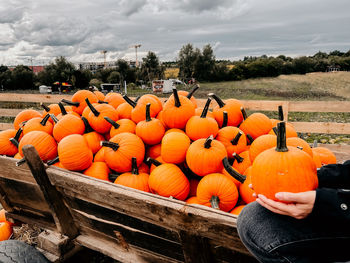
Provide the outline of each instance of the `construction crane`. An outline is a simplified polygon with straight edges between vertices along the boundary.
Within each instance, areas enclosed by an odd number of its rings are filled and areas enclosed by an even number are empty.
[[[104,56],[104,68],[106,68],[106,55],[107,51],[106,50],[102,50],[101,52]]]
[[[138,62],[137,53],[137,49],[141,47],[141,44],[139,44],[135,45],[129,46],[135,48],[135,56],[136,54],[135,66],[138,67]]]

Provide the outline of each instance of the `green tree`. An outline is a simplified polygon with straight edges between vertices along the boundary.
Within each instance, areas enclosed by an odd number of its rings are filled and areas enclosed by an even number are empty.
[[[160,64],[159,59],[155,53],[151,51],[149,51],[147,55],[143,60],[141,68],[141,76],[144,80],[151,81],[155,79],[160,79],[164,77],[164,73],[165,67]]]
[[[112,71],[109,75],[107,79],[108,83],[120,83],[121,79],[121,74],[117,71]]]
[[[197,59],[194,62],[194,71],[193,75],[196,79],[201,80],[210,81],[213,76],[214,71],[215,67],[215,58],[214,53],[210,45],[208,44],[203,47],[202,52],[197,55]]]
[[[89,85],[89,83],[92,77],[92,74],[90,70],[77,70],[73,72],[72,83],[77,89],[86,89]]]
[[[16,67],[15,68],[12,72],[11,77],[12,75],[13,84],[13,88],[16,89],[24,90],[27,89],[33,89],[34,87],[33,82],[34,84],[34,76],[33,72],[29,67],[21,65],[20,65]]]
[[[194,49],[192,45],[193,44],[186,44],[188,45],[183,46],[179,52],[178,58],[177,60],[179,68],[179,74],[180,78],[184,79],[187,78],[192,78],[194,75],[196,62],[200,56],[200,51],[198,48]]]

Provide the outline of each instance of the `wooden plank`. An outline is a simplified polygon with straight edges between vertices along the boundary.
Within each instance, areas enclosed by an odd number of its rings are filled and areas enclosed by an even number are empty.
[[[297,132],[308,133],[316,133],[335,134],[350,134],[350,123],[342,123],[322,122],[291,122]]]
[[[0,173],[1,177],[9,179],[21,181],[36,184],[36,182],[33,176],[32,175],[30,170],[27,164],[25,163],[19,166],[15,166],[18,160],[11,157],[1,156],[0,157],[0,165],[1,169]]]
[[[66,99],[70,100],[72,96],[73,95],[66,95],[46,94],[27,94],[7,93],[1,93],[0,96],[0,101],[12,101],[17,102],[21,101],[26,102],[34,102],[53,103],[57,103],[61,101],[62,99]]]
[[[184,230],[180,231],[180,236],[182,244],[182,247],[186,263],[209,263],[214,262],[214,259],[210,249],[210,247],[208,239],[200,236],[188,234],[188,232]],[[195,253],[195,251],[197,251],[200,253]]]
[[[289,111],[298,112],[350,112],[350,101],[291,101],[289,107]]]
[[[70,239],[66,236],[51,230],[46,230],[39,234],[38,239],[38,247],[55,255],[60,257],[67,252],[73,248],[74,246]]]
[[[24,110],[22,109],[8,109],[0,108],[0,116],[7,117],[16,117],[16,115],[22,111]]]
[[[0,202],[2,206],[6,211],[11,212],[13,211],[13,208],[10,202],[10,201],[7,196],[6,193],[0,185]]]
[[[123,213],[133,215],[133,217],[170,229],[174,231],[185,230],[195,234],[217,240],[218,244],[228,248],[237,250],[247,254],[249,253],[241,242],[236,231],[236,217],[230,214],[207,207],[201,206],[187,205],[185,202],[159,196],[99,180],[76,173],[61,170],[50,167],[46,170],[52,184],[56,186],[64,195],[74,197],[98,204]]]
[[[14,129],[13,123],[0,123],[0,130]]]
[[[30,225],[35,225],[42,228],[49,229],[54,231],[58,231],[51,215],[46,217],[37,215],[24,210],[19,210],[21,211],[10,212],[6,212],[6,218],[9,218],[11,222],[19,221]]]
[[[71,238],[72,238],[78,235],[78,230],[76,226],[72,222],[72,217],[68,209],[63,202],[62,196],[51,184],[47,176],[46,171],[44,165],[37,152],[35,148],[31,145],[25,145],[22,150],[28,165],[44,196],[52,212],[52,215],[54,219],[59,232]]]

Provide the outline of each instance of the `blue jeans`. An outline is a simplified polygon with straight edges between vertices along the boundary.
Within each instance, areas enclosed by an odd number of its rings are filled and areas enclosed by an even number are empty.
[[[308,262],[343,262],[350,261],[350,225],[338,224],[331,224],[330,221],[310,217],[300,220],[287,216],[276,214],[264,208],[256,202],[247,205],[239,215],[237,225],[238,233],[242,241],[249,251],[261,262],[295,262],[299,263]]]

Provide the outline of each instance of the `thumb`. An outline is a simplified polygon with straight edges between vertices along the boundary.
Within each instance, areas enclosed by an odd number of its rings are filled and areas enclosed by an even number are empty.
[[[306,201],[304,197],[306,197],[300,193],[283,192],[279,192],[275,194],[275,196],[276,198],[282,201],[286,201],[293,202],[302,203]]]

